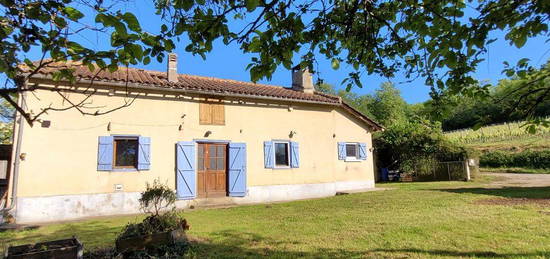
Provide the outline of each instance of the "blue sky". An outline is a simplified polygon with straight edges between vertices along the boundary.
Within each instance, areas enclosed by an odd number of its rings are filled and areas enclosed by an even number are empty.
[[[213,51],[207,55],[207,59],[203,60],[200,56],[194,56],[184,51],[186,42],[176,43],[176,52],[178,56],[178,72],[181,73],[215,77],[246,81],[250,81],[249,72],[245,69],[253,55],[244,55],[236,44],[226,46],[220,42],[216,42]],[[505,77],[501,74],[504,60],[514,64],[520,59],[526,57],[532,60],[532,65],[539,66],[545,63],[550,57],[550,44],[546,43],[544,37],[530,39],[521,50],[509,45],[504,39],[504,34],[497,32],[493,36],[500,39],[488,46],[488,52],[485,56],[486,61],[479,65],[475,77],[480,80],[489,80],[492,84]],[[423,78],[406,84],[404,75],[398,73],[395,78],[390,79],[400,89],[405,100],[410,103],[422,102],[429,99],[429,87],[425,86]],[[144,29],[153,33],[158,29],[160,20],[154,13],[152,1],[131,1],[121,8],[133,12],[139,19]],[[319,65],[316,69],[320,72],[324,82],[334,85],[338,89],[342,89],[341,82],[352,69],[347,64],[341,64],[340,70],[333,70],[329,61],[324,59],[320,55],[318,59]],[[99,49],[109,48],[109,36],[104,34],[87,33],[77,36],[73,39],[87,46],[93,46]],[[387,82],[387,78],[372,75],[362,77],[363,88],[354,87],[351,91],[361,94],[368,94],[374,92],[382,82]],[[291,81],[290,71],[280,67],[273,76],[271,81],[261,80],[260,83],[264,83],[290,87]],[[153,62],[146,66],[140,65],[136,67],[147,69],[165,71],[166,64]],[[34,60],[39,58],[39,52],[30,52],[27,57]],[[93,19],[93,14],[85,13],[88,19]],[[296,62],[299,56],[295,54]]]

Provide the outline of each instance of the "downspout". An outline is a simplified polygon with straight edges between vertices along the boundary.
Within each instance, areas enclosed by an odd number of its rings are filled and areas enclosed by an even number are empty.
[[[17,197],[18,178],[20,161],[21,147],[22,138],[23,130],[25,122],[22,115],[16,112],[16,117],[18,118],[14,122],[14,133],[15,131],[15,127],[17,127],[16,145],[14,151],[12,151],[12,158],[13,162],[11,168],[10,176],[12,177],[12,190],[10,198],[10,205],[0,210],[0,223],[4,222],[3,214],[15,208]],[[20,93],[18,100],[18,105],[24,109],[25,109],[25,93]]]

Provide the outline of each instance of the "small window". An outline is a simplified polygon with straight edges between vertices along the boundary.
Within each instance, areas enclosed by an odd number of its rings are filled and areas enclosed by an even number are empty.
[[[225,113],[224,104],[220,102],[217,103],[213,102],[201,102],[199,105],[199,124],[204,125],[225,125]]]
[[[346,146],[346,159],[357,159],[358,157],[358,145],[355,143],[347,143]]]
[[[274,143],[275,151],[274,153],[275,157],[275,166],[278,167],[288,167],[290,166],[289,147],[289,143],[287,142],[276,142]]]
[[[8,167],[8,161],[6,160],[0,160],[0,179],[7,179]]]
[[[204,156],[204,145],[198,145],[198,155],[197,153],[198,159],[198,169],[199,171],[203,171],[205,170],[204,161],[205,157]]]
[[[138,138],[115,138],[113,145],[114,151],[113,162],[114,168],[137,168]]]

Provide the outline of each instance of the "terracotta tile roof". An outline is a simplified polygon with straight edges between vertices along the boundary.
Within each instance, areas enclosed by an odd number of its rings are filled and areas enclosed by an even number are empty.
[[[207,77],[183,74],[179,74],[177,83],[168,81],[166,72],[152,71],[140,69],[121,67],[116,71],[112,73],[105,70],[98,70],[90,71],[87,66],[84,66],[77,62],[69,61],[65,63],[52,63],[39,70],[37,74],[50,75],[55,71],[64,68],[69,68],[74,69],[74,74],[77,79],[89,80],[93,79],[99,82],[116,82],[123,83],[128,82],[158,88],[165,88],[200,91],[206,94],[211,93],[218,93],[233,94],[268,97],[300,101],[299,100],[332,104],[340,104],[339,97],[317,92],[313,94],[304,93],[284,87],[232,80]]]
[[[380,125],[361,113],[341,101],[340,97],[318,92],[311,94],[301,92],[285,87],[232,80],[207,77],[183,74],[179,74],[177,83],[168,81],[166,72],[154,71],[133,68],[121,67],[116,71],[112,73],[105,70],[96,69],[92,72],[87,66],[84,66],[79,62],[68,61],[51,63],[43,67],[33,77],[37,78],[42,77],[47,77],[57,70],[67,68],[74,69],[74,74],[77,80],[93,80],[98,82],[115,83],[125,83],[127,82],[153,88],[168,89],[197,92],[207,94],[238,95],[254,97],[265,97],[293,101],[300,101],[331,104],[332,105],[339,105],[352,114],[378,130],[383,129]],[[28,67],[22,65],[20,67],[23,73],[30,72]]]

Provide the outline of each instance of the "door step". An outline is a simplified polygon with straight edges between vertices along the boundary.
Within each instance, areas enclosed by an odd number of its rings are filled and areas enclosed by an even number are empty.
[[[234,205],[236,204],[233,199],[235,199],[232,197],[218,197],[214,198],[200,198],[193,200],[193,204],[197,207],[209,207],[207,208],[214,207],[221,207]]]

